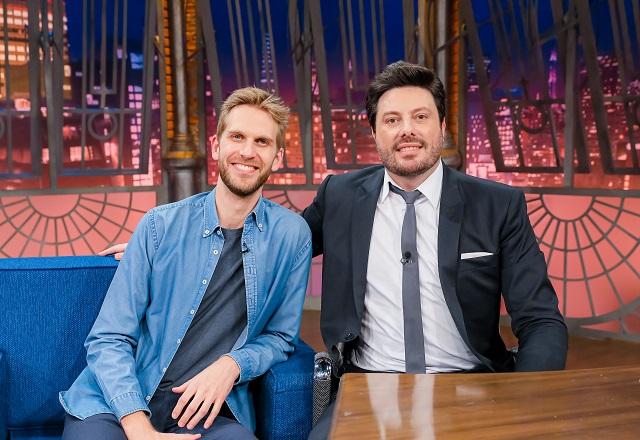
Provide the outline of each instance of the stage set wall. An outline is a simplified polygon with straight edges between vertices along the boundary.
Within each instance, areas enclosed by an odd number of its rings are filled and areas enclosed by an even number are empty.
[[[556,2],[507,2],[516,9],[495,10],[495,2],[448,1],[447,35],[431,54],[446,55],[446,85],[450,96],[448,148],[455,153],[447,162],[467,173],[521,188],[525,191],[531,222],[549,267],[549,274],[559,297],[561,310],[574,333],[640,340],[640,13],[636,2],[578,2],[558,7]],[[163,74],[171,61],[165,58],[157,40],[171,27],[170,2],[72,1],[6,1],[7,14],[0,16],[0,61],[0,258],[92,254],[114,243],[127,241],[144,212],[168,199],[166,160],[180,102],[164,99],[160,90],[174,79]],[[279,93],[293,109],[287,137],[286,167],[271,178],[264,195],[297,212],[309,204],[323,178],[379,162],[363,107],[366,83],[386,64],[403,58],[430,65],[424,34],[424,8],[433,2],[293,2],[259,1],[253,2],[211,2],[206,16],[185,13],[185,29],[194,29],[205,41],[199,48],[185,48],[196,54],[198,83],[195,92],[200,101],[186,100],[200,118],[187,122],[205,163],[198,188],[208,190],[217,182],[217,170],[209,152],[219,103],[233,88],[251,84]],[[320,308],[321,257],[313,262],[306,307]],[[36,23],[28,18],[39,12],[49,19]],[[182,2],[200,8],[206,1]],[[563,158],[568,154],[575,158],[568,166]],[[521,9],[529,3],[538,9]]]

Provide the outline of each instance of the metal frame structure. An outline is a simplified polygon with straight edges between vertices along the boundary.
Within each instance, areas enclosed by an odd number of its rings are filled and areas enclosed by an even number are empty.
[[[363,114],[363,102],[353,100],[353,93],[365,91],[369,81],[387,62],[387,39],[397,37],[388,35],[385,23],[384,2],[380,0],[337,0],[341,59],[331,65],[341,64],[345,94],[343,102],[337,103],[330,100],[329,69],[325,46],[326,12],[323,3],[309,0],[288,0],[289,47],[295,82],[297,100],[292,107],[299,117],[303,157],[303,167],[291,167],[286,163],[277,173],[304,173],[306,185],[278,185],[279,188],[313,188],[313,119],[315,115],[320,117],[328,170],[347,170],[371,165],[357,160],[355,147],[359,129],[365,137],[369,135],[368,128],[358,126],[358,115]],[[277,93],[279,89],[278,63],[274,47],[273,26],[269,0],[250,1],[229,0],[213,13],[227,16],[236,87],[264,82],[269,89]],[[211,78],[214,105],[217,111],[221,103],[222,88],[218,52],[221,44],[216,38],[209,0],[198,0],[199,15],[201,19],[204,50],[207,56],[207,65]],[[403,26],[405,59],[417,61],[421,50],[417,31],[419,24],[413,1],[403,0],[402,7],[405,12]],[[349,124],[347,145],[350,159],[341,161],[336,160],[334,133],[332,127],[332,110],[337,108],[346,111]],[[265,72],[260,72],[259,66],[266,64],[272,67]],[[272,46],[270,51],[265,51],[265,41],[269,41]]]
[[[30,111],[20,111],[13,108],[11,84],[7,82],[5,96],[0,113],[0,142],[7,144],[7,159],[6,172],[0,174],[0,179],[33,178],[48,178],[48,189],[11,191],[12,194],[57,193],[84,191],[99,192],[107,189],[58,187],[59,178],[66,177],[120,176],[148,173],[152,124],[152,100],[154,96],[155,60],[154,38],[156,34],[156,0],[146,0],[146,7],[143,42],[142,106],[138,109],[128,107],[128,77],[132,72],[127,46],[129,38],[128,10],[129,0],[82,0],[82,62],[77,74],[81,76],[80,104],[75,107],[65,94],[65,68],[69,68],[66,41],[65,4],[63,0],[26,1],[28,9],[28,66]],[[15,171],[13,160],[14,150],[11,121],[18,115],[30,116],[31,171],[27,173]],[[80,159],[72,163],[64,159],[68,152],[62,128],[69,119],[78,119]],[[100,147],[113,139],[117,142],[116,164],[89,163],[87,153],[93,144]],[[136,148],[139,155],[137,166],[131,163],[133,147],[127,152],[124,148],[127,123],[132,118],[142,119],[139,144]],[[14,2],[2,0],[4,15],[4,71],[9,73],[12,68],[8,60],[10,31],[6,19],[9,4]],[[43,144],[47,147],[49,160],[46,169],[42,163]],[[152,187],[131,187],[127,190],[157,190]],[[41,115],[46,110],[46,126]],[[107,190],[121,191],[120,187]]]
[[[540,0],[489,0],[485,2],[490,12],[488,19],[478,24],[471,0],[462,0],[462,15],[468,31],[466,35],[477,77],[485,121],[497,172],[565,173],[565,187],[573,187],[573,173],[590,173],[585,134],[586,126],[579,102],[577,78],[579,66],[585,65],[602,164],[605,174],[640,174],[640,151],[632,147],[640,142],[633,126],[640,126],[637,109],[640,105],[640,93],[633,95],[629,92],[629,80],[632,75],[637,78],[640,72],[640,64],[633,55],[640,50],[631,44],[628,22],[632,12],[637,39],[640,39],[640,6],[635,2],[608,2],[621,86],[619,94],[605,95],[603,89],[590,2],[572,0],[565,2],[546,0],[553,15],[553,22],[546,30],[539,27]],[[607,104],[622,103],[626,119],[631,166],[621,166],[615,163],[607,119]],[[520,139],[522,132],[531,134],[547,132],[553,147],[555,163],[548,166],[530,166],[526,164]],[[496,44],[497,62],[501,66],[503,89],[507,89],[507,96],[494,97],[495,86],[486,73],[484,63],[485,55],[479,33],[482,26],[490,27]],[[543,48],[551,44],[556,47],[566,92],[563,97],[552,97],[545,85],[549,73],[543,58]],[[500,108],[508,108],[511,116],[518,165],[505,164],[505,152],[498,133],[496,114]],[[540,113],[542,121],[539,127],[528,127],[522,116],[527,107]],[[565,127],[563,134],[559,129],[552,109],[555,105],[564,107]],[[575,158],[576,166],[562,158],[558,138],[564,137],[565,157]],[[508,95],[509,90],[518,90],[518,95]],[[542,94],[541,98],[534,96],[534,90]]]

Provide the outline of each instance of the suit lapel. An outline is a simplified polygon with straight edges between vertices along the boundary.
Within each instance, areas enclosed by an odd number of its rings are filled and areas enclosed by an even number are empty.
[[[462,313],[457,294],[457,276],[459,257],[459,244],[464,208],[464,202],[461,195],[456,173],[443,164],[444,168],[443,181],[439,219],[438,242],[438,266],[441,285],[447,305],[460,334],[470,348],[470,346]]]
[[[364,296],[366,288],[366,280],[368,260],[372,230],[376,207],[379,196],[384,174],[384,168],[380,167],[380,169],[369,176],[360,186],[355,192],[352,208],[351,228],[352,248],[352,263],[353,285],[354,302],[359,319],[361,318],[364,305]]]

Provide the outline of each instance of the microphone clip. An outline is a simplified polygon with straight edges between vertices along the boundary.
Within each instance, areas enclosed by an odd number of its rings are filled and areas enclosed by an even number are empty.
[[[405,251],[400,261],[403,265],[410,263],[413,263],[412,255],[411,252],[407,251]]]

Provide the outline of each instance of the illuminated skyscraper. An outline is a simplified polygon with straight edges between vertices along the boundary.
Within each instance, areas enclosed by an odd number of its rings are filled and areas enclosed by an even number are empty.
[[[275,76],[273,67],[275,62],[272,50],[269,34],[265,34],[262,49],[261,69],[260,80],[261,88],[275,94]]]
[[[28,107],[29,93],[29,44],[28,25],[30,19],[28,15],[28,0],[15,0],[6,2],[6,21],[0,27],[0,99],[12,98],[17,106]],[[63,18],[63,46],[62,50],[64,67],[64,81],[62,85],[65,99],[69,99],[71,95],[71,69],[69,63],[69,59],[67,35],[67,19],[65,14]],[[49,28],[53,27],[53,16],[50,12],[53,8],[53,0],[48,0],[47,19]],[[0,4],[0,16],[4,16],[4,7]],[[43,98],[45,94],[43,86],[41,91]],[[61,9],[65,11],[64,3]],[[10,96],[7,96],[8,92],[8,85]],[[8,41],[4,43],[6,37]]]

